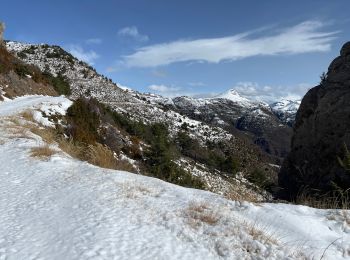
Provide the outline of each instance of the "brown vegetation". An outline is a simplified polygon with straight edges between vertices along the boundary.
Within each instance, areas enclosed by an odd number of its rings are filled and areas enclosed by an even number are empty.
[[[203,224],[214,225],[220,220],[220,217],[217,212],[213,212],[209,205],[207,203],[201,202],[190,202],[189,206],[184,210],[184,215],[188,218],[188,222],[193,228],[197,228]]]
[[[51,148],[47,145],[42,145],[44,146],[35,147],[31,148],[31,157],[37,157],[41,159],[46,159],[50,157],[57,152]]]

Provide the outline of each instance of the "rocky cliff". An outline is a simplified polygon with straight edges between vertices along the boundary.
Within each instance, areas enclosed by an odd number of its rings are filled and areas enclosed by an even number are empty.
[[[350,188],[350,175],[339,165],[338,158],[344,157],[344,144],[350,147],[350,41],[341,48],[340,56],[333,60],[328,69],[327,73],[322,79],[320,85],[310,89],[303,99],[300,107],[297,113],[291,147],[291,151],[285,160],[283,165],[279,174],[279,183],[282,188],[281,196],[288,198],[294,198],[299,192],[324,193],[333,190],[335,187],[343,189]]]

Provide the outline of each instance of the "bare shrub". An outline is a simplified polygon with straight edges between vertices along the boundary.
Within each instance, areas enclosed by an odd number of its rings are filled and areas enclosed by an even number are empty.
[[[217,212],[213,212],[210,208],[209,205],[203,202],[190,202],[189,206],[184,210],[184,215],[188,218],[188,222],[193,228],[197,228],[203,224],[214,225],[220,220],[220,217]]]
[[[37,157],[41,159],[46,159],[56,153],[56,151],[55,151],[47,145],[42,145],[44,146],[35,147],[31,148],[31,157]]]

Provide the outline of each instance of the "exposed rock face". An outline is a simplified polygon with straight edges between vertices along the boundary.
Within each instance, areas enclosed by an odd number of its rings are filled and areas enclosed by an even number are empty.
[[[350,148],[350,41],[342,47],[339,56],[330,64],[326,78],[322,81],[320,85],[313,88],[306,94],[297,113],[294,129],[294,133],[292,141],[291,152],[285,160],[279,175],[279,180],[280,186],[284,189],[281,193],[282,196],[288,199],[296,196],[299,191],[306,189],[312,192],[317,190],[322,193],[331,190],[333,185],[332,182],[343,188],[350,188],[350,174],[346,173],[338,162],[338,157],[342,158],[344,154],[344,143]]]

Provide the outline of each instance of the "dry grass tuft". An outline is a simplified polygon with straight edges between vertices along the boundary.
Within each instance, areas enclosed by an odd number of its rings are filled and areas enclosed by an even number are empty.
[[[96,145],[89,145],[87,151],[87,161],[90,163],[103,168],[122,170],[126,171],[133,172],[135,171],[134,167],[126,160],[118,160],[116,157],[115,153],[106,146],[99,143],[94,144]]]
[[[31,133],[26,127],[20,126],[7,126],[8,133],[11,134],[7,137],[12,138],[18,138],[33,139],[32,135],[31,137]]]
[[[84,147],[75,142],[71,139],[67,139],[63,137],[62,137],[57,140],[60,149],[68,154],[74,158],[76,158],[82,160],[84,159]]]
[[[228,191],[224,193],[224,197],[227,199],[234,201],[246,201],[250,202],[255,203],[261,202],[261,197],[256,193],[250,190],[248,190],[242,186],[243,187],[238,187],[238,189],[234,189],[232,188],[228,190]]]
[[[220,220],[220,217],[217,212],[213,212],[210,208],[209,205],[203,202],[190,202],[189,206],[184,210],[184,215],[188,218],[188,222],[192,228],[197,228],[203,224],[214,225]]]
[[[42,145],[44,146],[34,147],[31,150],[31,157],[37,157],[41,159],[46,159],[50,157],[57,152],[55,151],[47,145]]]
[[[30,127],[30,131],[35,134],[41,137],[46,143],[51,144],[55,142],[56,140],[56,134],[55,129],[50,128],[40,127],[38,125],[34,125]]]
[[[28,121],[33,122],[35,121],[33,117],[33,112],[29,110],[26,110],[22,112],[21,111],[20,115],[24,120]]]
[[[33,139],[29,130],[32,125],[22,120],[15,116],[9,116],[11,117],[7,117],[3,118],[1,127],[9,134],[8,138],[20,138]]]
[[[97,144],[88,146],[87,154],[88,162],[98,166],[101,167],[111,169],[117,169],[118,163],[117,159],[116,159],[114,154],[107,146],[97,143]]]
[[[118,164],[116,169],[118,170],[125,171],[129,172],[136,173],[137,171],[133,165],[129,162],[126,160],[118,160]]]
[[[158,196],[159,193],[158,192],[153,190],[148,187],[141,184],[138,184],[134,182],[127,182],[123,184],[122,188],[126,198],[132,199],[136,199],[140,197],[149,196]]]
[[[273,244],[277,245],[278,244],[278,240],[274,235],[274,234],[270,232],[268,227],[264,227],[258,224],[257,222],[251,223],[244,222],[243,225],[244,226],[245,226],[247,233],[255,240],[259,241],[264,244]]]
[[[303,205],[315,208],[324,209],[349,209],[350,201],[350,197],[349,192],[344,192],[344,194],[335,194],[332,196],[328,194],[325,194],[325,195],[321,197],[317,197],[309,195],[305,192],[300,192],[302,193],[299,193],[295,201],[293,201],[294,204]]]
[[[6,121],[7,121],[13,124],[14,125],[19,126],[21,125],[19,120],[18,117],[12,116],[8,117],[7,116]]]

